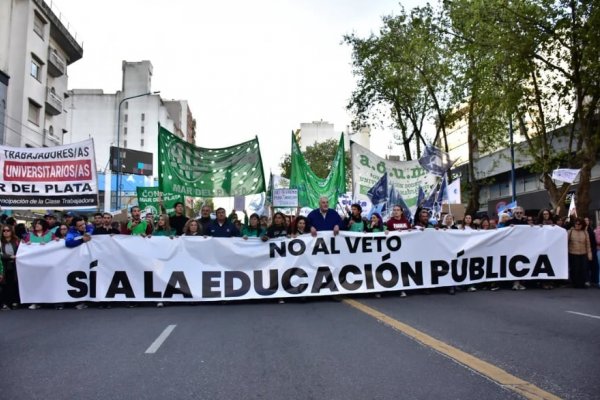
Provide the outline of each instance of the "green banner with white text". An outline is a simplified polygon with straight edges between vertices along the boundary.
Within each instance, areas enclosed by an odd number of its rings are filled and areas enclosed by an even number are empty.
[[[158,145],[159,187],[163,193],[174,193],[194,197],[224,197],[241,196],[265,192],[265,182],[258,138],[229,147],[214,149],[201,148],[184,141],[163,128],[159,127]]]
[[[137,187],[138,206],[146,212],[150,212],[154,215],[157,215],[161,213],[161,209],[159,203],[159,194],[160,192],[158,187]],[[178,202],[184,203],[184,198],[181,194],[167,193],[163,193],[162,197],[163,205],[166,210],[167,214],[173,214],[175,205]]]

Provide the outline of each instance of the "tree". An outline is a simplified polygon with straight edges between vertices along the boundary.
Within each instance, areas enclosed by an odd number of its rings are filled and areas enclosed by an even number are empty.
[[[534,161],[530,169],[540,174],[554,207],[558,207],[568,188],[566,184],[559,188],[551,178],[552,170],[560,166],[581,168],[577,200],[578,210],[587,215],[590,201],[589,196],[591,169],[596,163],[600,149],[600,127],[598,120],[600,93],[600,14],[598,2],[589,1],[544,0],[490,1],[485,4],[462,0],[444,2],[452,24],[453,33],[473,51],[488,54],[491,60],[495,60],[496,68],[492,63],[486,74],[490,82],[495,82],[496,97],[478,96],[501,112],[505,112],[505,118],[513,120],[525,140],[527,152]]]
[[[425,142],[423,128],[423,123],[427,118],[436,124],[436,134],[433,142],[437,141],[441,132],[445,150],[449,150],[446,138],[447,117],[450,110],[451,76],[452,72],[447,38],[443,31],[435,28],[438,17],[431,6],[427,6],[413,9],[409,15],[402,10],[398,16],[387,16],[383,18],[383,25],[378,36],[373,34],[367,38],[360,38],[355,35],[346,35],[343,40],[353,48],[354,75],[358,77],[358,84],[347,107],[355,113],[355,125],[365,125],[374,119],[381,124],[381,118],[391,118],[392,122],[391,127],[400,131],[399,138],[404,148],[407,161],[420,156],[420,145]]]
[[[312,145],[307,146],[303,154],[312,171],[320,178],[326,178],[329,174],[331,167],[331,163],[335,156],[339,143],[337,139],[331,139],[318,143],[316,142]],[[291,176],[291,154],[285,154],[282,159],[280,166],[282,172],[282,176],[289,179]],[[346,171],[346,187],[348,188],[352,187],[351,182],[350,154],[347,150],[345,153],[345,160],[347,168]]]

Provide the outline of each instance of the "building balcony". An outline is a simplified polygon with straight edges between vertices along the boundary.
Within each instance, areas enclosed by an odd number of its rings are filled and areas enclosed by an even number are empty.
[[[57,115],[62,113],[63,109],[63,101],[51,88],[47,88],[46,98],[45,105],[46,105],[45,109],[47,114],[52,115]]]
[[[48,145],[53,146],[60,145],[62,144],[62,140],[51,133],[50,133],[48,129],[44,129],[44,145]]]
[[[66,62],[58,53],[53,47],[49,47],[48,56],[48,73],[53,77],[59,77],[65,74],[66,70]]]

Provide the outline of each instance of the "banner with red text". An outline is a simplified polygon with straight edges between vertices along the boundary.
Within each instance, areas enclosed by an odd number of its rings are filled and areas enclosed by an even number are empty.
[[[491,281],[507,281],[537,279],[567,279],[567,237],[565,229],[549,226],[517,226],[489,231],[433,230],[368,234],[345,232],[335,236],[330,232],[320,232],[317,237],[305,235],[294,238],[279,238],[264,242],[259,239],[187,237],[170,238],[115,235],[100,235],[75,248],[66,248],[63,240],[41,245],[20,245],[17,256],[17,263],[21,301],[27,303],[90,301],[203,301],[299,297],[381,292],[472,284]]]
[[[4,146],[0,146],[0,208],[5,209],[71,209],[94,208],[98,207],[98,190],[94,147],[93,138],[80,142],[61,146],[37,148],[19,148]]]

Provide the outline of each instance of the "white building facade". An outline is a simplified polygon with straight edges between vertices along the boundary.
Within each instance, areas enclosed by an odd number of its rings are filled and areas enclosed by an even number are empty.
[[[97,168],[101,171],[106,171],[109,166],[111,146],[153,153],[153,177],[158,175],[158,124],[189,142],[195,145],[195,122],[187,102],[183,100],[163,100],[160,95],[152,90],[152,80],[153,68],[150,61],[145,60],[138,62],[122,62],[122,90],[115,93],[105,93],[100,89],[70,89],[66,107],[70,113],[70,132],[65,137],[65,143],[77,142],[89,138],[94,138]]]
[[[0,144],[17,147],[48,147],[62,144],[63,135],[68,131],[68,116],[64,107],[68,84],[67,66],[83,57],[83,49],[56,14],[44,0],[1,0],[0,8]]]
[[[321,143],[330,139],[339,140],[342,131],[336,131],[333,124],[323,120],[307,123],[301,123],[300,128],[296,133],[296,138],[303,152],[308,146],[312,146],[316,143]],[[356,132],[351,132],[348,126],[347,130],[343,132],[344,136],[345,149],[349,151],[350,140],[351,140],[368,149],[370,148],[370,128],[363,128]]]

